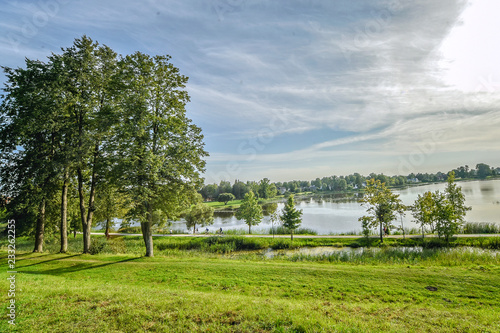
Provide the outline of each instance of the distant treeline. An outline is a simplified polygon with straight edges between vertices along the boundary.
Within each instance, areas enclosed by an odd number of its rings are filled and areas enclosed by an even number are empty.
[[[279,182],[271,183],[269,179],[265,178],[259,181],[250,181],[244,182],[237,180],[232,184],[228,181],[222,181],[218,184],[209,184],[204,186],[199,192],[205,200],[217,200],[220,194],[225,193],[230,193],[234,195],[235,199],[243,199],[245,194],[251,191],[259,198],[265,199],[288,193],[298,193],[308,191],[316,192],[319,191],[335,191],[337,192],[360,189],[366,186],[366,181],[370,179],[378,180],[390,187],[394,187],[423,182],[437,182],[446,181],[449,173],[454,170],[457,179],[485,179],[491,176],[495,176],[500,175],[500,167],[495,168],[483,163],[478,163],[475,168],[471,168],[467,165],[461,166],[446,173],[438,172],[434,174],[430,173],[412,173],[406,176],[399,175],[395,176],[387,176],[383,174],[379,174],[371,173],[367,176],[356,173],[346,176],[333,176],[318,178],[310,181],[296,180],[285,182]]]

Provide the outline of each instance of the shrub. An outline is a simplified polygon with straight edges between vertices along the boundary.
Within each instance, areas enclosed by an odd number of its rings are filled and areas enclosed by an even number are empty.
[[[107,244],[105,239],[101,238],[94,238],[93,240],[92,238],[91,244],[89,248],[89,253],[92,255],[98,254],[104,252],[104,250]]]

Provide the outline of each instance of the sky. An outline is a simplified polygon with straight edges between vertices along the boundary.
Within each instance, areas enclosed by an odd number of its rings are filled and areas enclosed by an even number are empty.
[[[190,80],[186,88],[192,99],[186,108],[188,115],[203,131],[208,153],[204,182],[213,183],[222,180],[259,180],[266,177],[272,181],[309,180],[334,175],[381,173],[392,175],[426,172],[448,171],[462,165],[474,167],[478,162],[500,167],[500,84],[499,1],[424,0],[420,1],[392,0],[337,1],[293,0],[279,1],[243,0],[183,1],[137,0],[54,0],[20,1],[0,0],[0,66],[24,67],[25,58],[44,60],[52,53],[71,46],[75,38],[86,35],[123,55],[139,52],[172,56],[171,62]],[[0,84],[5,83],[5,75],[0,74]]]

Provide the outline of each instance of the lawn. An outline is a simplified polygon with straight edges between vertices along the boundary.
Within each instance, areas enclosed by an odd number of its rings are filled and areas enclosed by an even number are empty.
[[[166,250],[153,259],[127,254],[34,254],[27,252],[17,253],[17,265],[16,288],[17,324],[14,328],[9,326],[4,316],[0,326],[0,331],[35,332],[462,332],[500,332],[500,298],[500,273],[499,258],[476,257],[451,260],[437,259],[423,259],[413,264],[368,264],[292,261],[285,259],[266,259],[252,255],[225,255],[195,251]],[[7,256],[4,250],[1,255],[0,277],[4,282],[7,276]],[[6,283],[2,287],[2,295],[7,302]]]

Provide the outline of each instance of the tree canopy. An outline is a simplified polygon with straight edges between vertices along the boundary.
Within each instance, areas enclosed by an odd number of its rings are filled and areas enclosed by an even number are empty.
[[[258,225],[261,221],[263,217],[263,212],[262,208],[258,203],[257,199],[253,192],[248,192],[245,196],[241,204],[236,213],[237,218],[245,221],[249,228],[249,233],[251,233],[251,226]]]

